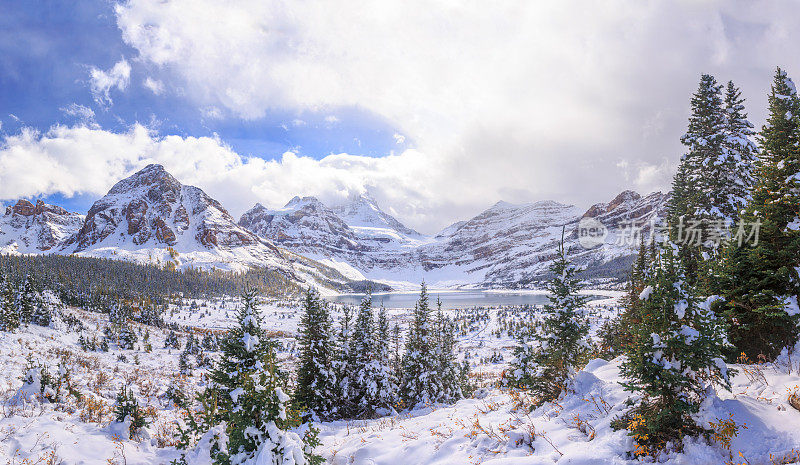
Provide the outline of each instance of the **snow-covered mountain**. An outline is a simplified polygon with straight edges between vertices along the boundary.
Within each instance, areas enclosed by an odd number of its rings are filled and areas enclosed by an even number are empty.
[[[367,193],[362,193],[350,197],[348,203],[333,208],[334,212],[347,224],[358,232],[363,238],[373,238],[378,241],[385,237],[394,240],[408,238],[417,238],[422,235],[414,230],[405,226],[395,218],[379,208],[376,201]]]
[[[44,203],[39,199],[34,206],[29,200],[20,199],[13,205],[6,208],[4,216],[0,217],[0,253],[37,253],[50,251],[59,248],[64,241],[80,229],[84,219],[83,215],[69,212],[61,207]]]
[[[375,200],[365,194],[352,197],[347,204],[329,208],[314,197],[295,197],[281,209],[271,210],[258,203],[236,222],[221,204],[196,187],[183,185],[159,165],[150,165],[118,183],[92,206],[85,218],[53,205],[20,200],[0,220],[0,252],[23,253],[57,252],[174,265],[178,268],[194,267],[236,270],[257,266],[279,269],[300,281],[323,283],[332,287],[353,280],[375,279],[397,287],[411,286],[423,279],[433,286],[482,286],[515,287],[545,278],[563,230],[570,259],[587,268],[590,277],[623,275],[636,252],[639,241],[627,236],[629,224],[645,225],[662,216],[667,196],[657,192],[644,197],[626,190],[608,202],[594,205],[586,211],[550,200],[518,205],[500,201],[472,219],[455,223],[433,236],[419,234],[379,208]],[[579,242],[578,224],[590,216],[606,226],[608,233],[602,246],[586,249]]]
[[[80,230],[68,239],[61,248],[63,252],[91,256],[126,259],[142,262],[172,262],[179,268],[190,266],[206,268],[241,269],[251,265],[271,267],[289,270],[290,266],[274,244],[239,226],[221,204],[196,187],[183,185],[159,165],[149,165],[140,171],[114,185],[108,193],[91,207]]]
[[[258,204],[241,218],[239,224],[273,240],[281,246],[334,267],[354,278],[364,277],[400,286],[425,278],[430,284],[438,286],[478,285],[483,286],[516,286],[543,278],[547,273],[564,230],[569,257],[588,269],[588,274],[594,276],[618,275],[626,270],[639,243],[625,236],[632,222],[642,225],[662,216],[667,196],[658,192],[645,197],[631,191],[624,191],[608,203],[598,203],[585,212],[574,206],[548,201],[516,205],[501,201],[473,218],[453,224],[434,236],[424,236],[412,230],[381,210],[374,200],[366,196],[354,197],[349,204],[329,209],[315,198],[295,198],[282,209],[271,211]],[[609,232],[601,247],[586,249],[578,242],[578,224],[585,217],[593,217],[605,225]]]

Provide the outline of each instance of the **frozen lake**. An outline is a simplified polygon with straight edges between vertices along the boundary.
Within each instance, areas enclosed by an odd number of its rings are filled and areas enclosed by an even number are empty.
[[[480,306],[515,305],[541,305],[549,302],[547,295],[537,293],[508,291],[506,292],[475,290],[462,290],[456,291],[448,290],[438,291],[429,289],[429,296],[431,307],[435,307],[437,297],[441,299],[443,308],[450,309]],[[420,296],[418,292],[392,292],[388,293],[373,293],[373,306],[378,307],[382,304],[387,308],[412,308]],[[332,302],[354,305],[360,304],[365,294],[344,294],[326,298]],[[595,297],[590,295],[590,299]]]

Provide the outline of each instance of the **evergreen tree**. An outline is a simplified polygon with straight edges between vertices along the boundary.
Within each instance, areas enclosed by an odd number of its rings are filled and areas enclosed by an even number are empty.
[[[368,290],[367,296],[363,299],[356,316],[350,350],[353,355],[354,364],[351,370],[354,374],[353,385],[351,393],[353,397],[351,403],[356,407],[355,416],[360,417],[373,417],[381,397],[376,382],[380,366],[377,362],[376,351],[377,343],[376,339],[375,320],[373,312],[371,295]]]
[[[776,73],[769,98],[769,116],[758,137],[760,147],[755,182],[751,199],[742,217],[742,228],[747,231],[743,241],[733,240],[723,259],[720,288],[726,301],[725,306],[730,331],[729,338],[738,351],[753,359],[762,353],[770,359],[778,355],[783,347],[795,344],[798,336],[798,312],[797,302],[800,295],[800,279],[797,272],[800,267],[800,142],[800,104],[793,82],[780,67]],[[755,227],[758,232],[758,241],[753,237],[748,237]]]
[[[678,252],[678,246],[668,241],[659,253],[651,275],[647,279],[647,285],[640,295],[642,303],[641,323],[634,327],[634,342],[628,349],[621,369],[626,381],[623,385],[627,390],[638,393],[641,397],[630,414],[631,423],[624,425],[617,423],[616,427],[628,427],[640,450],[652,456],[669,442],[679,445],[684,435],[696,435],[704,431],[702,426],[697,425],[691,416],[697,412],[710,383],[729,387],[728,373],[721,356],[725,340],[723,327],[709,308],[708,301],[701,303],[692,287],[687,283]]]
[[[456,339],[454,322],[443,314],[441,301],[437,298],[437,311],[434,325],[436,338],[435,352],[440,389],[436,397],[437,402],[451,403],[463,398],[461,389],[465,382],[462,378],[465,374],[456,359]]]
[[[116,398],[114,409],[115,418],[117,422],[129,421],[129,438],[134,438],[139,430],[148,425],[144,410],[140,407],[136,398],[130,390],[123,386]]]
[[[185,349],[181,353],[179,357],[179,367],[180,373],[187,376],[192,374],[192,366],[190,357],[191,353],[189,350]]]
[[[202,342],[202,347],[206,350],[211,351],[215,351],[219,348],[215,336],[209,332],[204,335]]]
[[[40,296],[35,296],[35,301],[33,317],[32,322],[37,325],[46,327],[50,325],[52,321],[53,317],[53,310],[50,305],[43,300]]]
[[[237,318],[238,324],[227,333],[221,344],[222,355],[211,376],[220,411],[220,420],[225,421],[228,438],[227,451],[220,451],[216,458],[217,463],[237,465],[251,460],[255,463],[283,464],[287,463],[320,462],[312,453],[311,447],[316,443],[313,437],[306,443],[294,432],[288,430],[298,423],[287,409],[288,395],[284,394],[285,378],[278,370],[274,342],[268,339],[261,326],[261,319],[256,307],[256,291],[249,291],[242,296],[243,304]]]
[[[378,313],[377,332],[377,340],[375,354],[375,362],[377,366],[374,376],[376,394],[374,404],[376,413],[383,415],[389,414],[393,411],[398,399],[397,393],[398,387],[395,366],[392,351],[389,344],[391,338],[389,324],[386,309],[382,304]]]
[[[33,321],[35,310],[35,294],[33,284],[29,275],[27,275],[23,281],[19,291],[18,300],[19,316],[21,324],[28,324]]]
[[[582,311],[587,297],[577,294],[581,288],[578,276],[580,270],[567,261],[562,232],[562,239],[558,249],[558,256],[549,269],[553,277],[546,287],[549,292],[549,303],[544,306],[543,313],[544,317],[542,327],[528,334],[533,340],[533,345],[523,340],[523,345],[517,350],[515,359],[512,363],[511,382],[519,387],[529,388],[541,403],[556,400],[565,389],[569,389],[574,372],[579,368],[589,349],[587,338],[589,328],[586,316]]]
[[[0,295],[0,328],[5,331],[15,331],[20,325],[20,316],[17,305],[16,293],[13,284],[9,278],[5,276],[5,282],[0,284],[4,284],[0,290],[1,294]]]
[[[165,339],[165,348],[171,348],[180,349],[180,343],[178,338],[174,331],[170,331]]]
[[[298,364],[297,383],[294,399],[300,409],[305,409],[307,416],[315,420],[328,420],[334,418],[336,387],[336,379],[333,362],[335,348],[332,336],[332,328],[333,324],[328,305],[321,299],[317,290],[309,289],[306,293],[303,303],[303,313],[300,320],[298,342],[300,355]]]
[[[437,376],[438,363],[434,349],[435,345],[426,284],[422,282],[420,296],[413,310],[411,325],[409,329],[402,365],[401,398],[407,407],[423,406],[435,402],[440,391],[440,385]]]
[[[340,318],[338,338],[337,344],[338,346],[334,362],[337,384],[337,396],[338,401],[335,407],[335,414],[341,418],[352,418],[355,413],[355,407],[353,403],[354,376],[355,356],[351,349],[353,336],[353,310],[350,306],[346,305],[342,309],[342,314]]]
[[[725,136],[723,143],[725,165],[724,169],[726,176],[720,180],[720,192],[718,200],[718,206],[723,218],[735,224],[747,204],[752,186],[754,181],[753,168],[756,158],[757,148],[752,139],[754,133],[752,124],[748,120],[740,90],[730,80],[727,85],[724,98]]]
[[[121,349],[132,350],[135,348],[135,344],[138,342],[138,337],[133,329],[132,329],[126,324],[120,328],[118,336],[119,346]]]
[[[673,190],[667,209],[667,219],[670,226],[670,238],[681,246],[681,257],[690,283],[696,283],[703,251],[710,250],[708,242],[714,238],[712,229],[718,227],[718,221],[725,218],[718,206],[726,199],[723,186],[729,178],[725,146],[726,140],[726,120],[720,87],[712,75],[702,74],[698,89],[693,95],[691,101],[691,112],[686,134],[680,139],[686,149],[673,181]]]

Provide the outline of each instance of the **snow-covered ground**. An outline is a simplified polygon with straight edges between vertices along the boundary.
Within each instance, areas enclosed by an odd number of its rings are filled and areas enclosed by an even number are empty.
[[[520,317],[519,308],[493,308],[449,311],[463,323],[459,341],[460,356],[469,358],[475,382],[482,387],[473,396],[450,406],[435,406],[374,420],[341,421],[318,424],[322,444],[318,450],[330,463],[351,465],[478,464],[503,465],[636,463],[627,454],[633,446],[625,431],[613,431],[609,423],[628,409],[624,401],[631,395],[620,386],[619,360],[594,360],[576,377],[575,390],[557,403],[528,412],[526,396],[496,388],[498,378],[509,362],[514,343],[505,331],[505,322]],[[31,326],[12,333],[0,332],[0,401],[0,463],[105,464],[167,464],[179,456],[172,436],[181,413],[166,396],[170,385],[180,384],[189,392],[203,389],[205,369],[195,368],[189,376],[179,374],[179,350],[163,348],[167,332],[137,325],[137,332],[149,332],[153,352],[122,350],[112,344],[109,352],[83,351],[78,345],[79,334],[58,323],[53,329]],[[786,356],[773,364],[736,366],[732,392],[719,391],[710,397],[697,419],[705,424],[731,418],[742,427],[729,446],[735,463],[763,464],[792,462],[800,452],[800,413],[786,402],[790,392],[800,391],[800,355]],[[68,395],[63,403],[18,402],[23,370],[28,358],[46,363],[54,374],[60,361],[69,368],[75,389],[85,397],[82,401]],[[231,325],[239,302],[229,298],[215,301],[189,301],[167,313],[168,320],[198,330],[219,330]],[[281,343],[279,359],[291,367],[294,357],[294,336],[300,314],[298,304],[290,302],[268,302],[260,308],[267,327]],[[130,387],[152,416],[147,436],[133,440],[127,439],[122,426],[113,422],[109,410],[122,385]],[[689,441],[684,453],[663,457],[667,464],[723,464],[731,457],[723,445]],[[84,323],[83,337],[101,337],[107,317],[73,308],[65,310]],[[593,330],[618,311],[614,303],[619,294],[608,292],[608,298],[591,302]],[[405,324],[408,313],[404,310],[390,310],[391,321]]]

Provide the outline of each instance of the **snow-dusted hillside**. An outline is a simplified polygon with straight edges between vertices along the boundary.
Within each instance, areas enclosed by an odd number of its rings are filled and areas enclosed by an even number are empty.
[[[4,216],[0,217],[0,253],[37,253],[49,251],[59,247],[69,237],[77,232],[82,226],[84,219],[82,215],[70,212],[58,206],[46,204],[39,199],[35,205],[26,200],[18,200],[15,205],[6,207]]]

